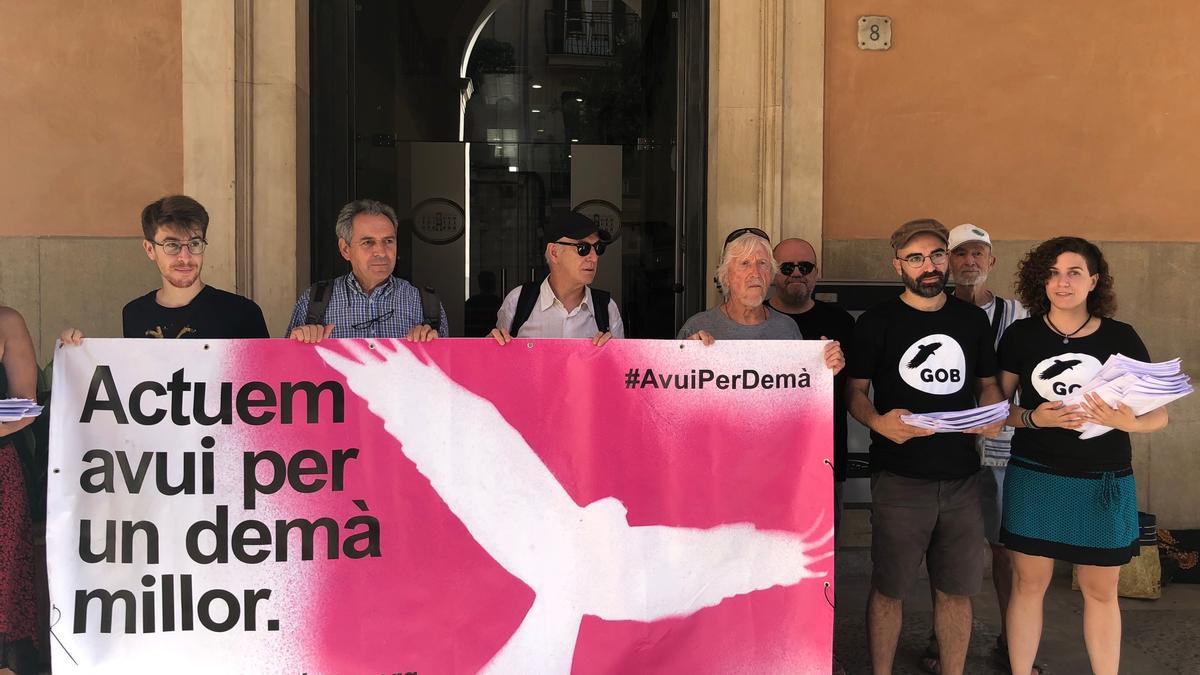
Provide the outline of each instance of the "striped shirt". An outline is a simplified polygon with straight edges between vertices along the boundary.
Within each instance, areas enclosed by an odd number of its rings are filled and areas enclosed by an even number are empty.
[[[981,436],[977,437],[977,446],[980,451],[981,464],[986,467],[1006,467],[1011,454],[1011,442],[1014,431],[1012,427],[1004,426],[995,439],[986,438]],[[1029,316],[1028,310],[1015,299],[1002,299],[1003,311],[999,320],[999,330],[996,331],[994,348],[998,348],[1002,335],[1013,322]],[[998,296],[993,295],[992,301],[981,307],[987,315],[990,324],[994,326]]]

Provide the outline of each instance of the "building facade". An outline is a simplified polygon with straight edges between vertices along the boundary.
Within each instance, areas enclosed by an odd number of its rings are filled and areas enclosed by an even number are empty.
[[[1111,262],[1121,303],[1118,317],[1137,326],[1154,357],[1200,362],[1193,330],[1200,310],[1188,267],[1200,252],[1192,166],[1200,156],[1200,56],[1182,40],[1162,40],[1200,13],[1192,3],[1172,0],[1152,12],[1122,3],[1073,0],[1022,8],[974,2],[935,7],[909,0],[826,2],[822,0],[487,0],[417,3],[280,0],[128,0],[105,4],[48,0],[0,5],[0,71],[6,74],[0,112],[8,130],[0,156],[0,301],[23,311],[44,363],[61,328],[73,324],[96,336],[118,335],[120,306],[158,283],[139,246],[139,208],[162,194],[181,192],[197,197],[212,214],[205,280],[256,299],[272,330],[281,334],[296,296],[316,278],[337,272],[331,216],[346,199],[371,195],[395,203],[405,223],[399,273],[438,287],[460,336],[465,330],[462,303],[490,276],[500,293],[540,272],[536,229],[552,209],[581,209],[612,222],[622,235],[602,265],[602,283],[619,297],[637,337],[668,337],[686,315],[714,301],[710,278],[726,232],[748,225],[815,243],[826,279],[890,279],[886,237],[898,223],[919,216],[984,225],[997,239],[993,288],[1006,288],[1019,259],[1037,240],[1072,233],[1100,242]],[[1200,403],[1193,397],[1174,404],[1167,430],[1134,440],[1140,503],[1170,527],[1200,527],[1200,508],[1188,489],[1200,478],[1200,459],[1187,440],[1200,429]],[[862,50],[857,23],[867,13],[889,17],[894,39],[886,50]]]

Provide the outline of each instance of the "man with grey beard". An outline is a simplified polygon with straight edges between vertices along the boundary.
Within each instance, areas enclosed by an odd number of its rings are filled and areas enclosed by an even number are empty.
[[[778,266],[773,282],[775,293],[767,303],[770,308],[793,319],[805,339],[830,339],[842,344],[849,344],[855,320],[849,313],[836,305],[815,299],[812,294],[820,275],[814,247],[804,239],[790,238],[781,241],[774,247],[773,256]],[[846,479],[848,458],[846,409],[844,398],[841,394],[845,387],[844,375],[840,373],[835,377],[834,418],[834,463],[835,533],[840,532],[840,519],[842,512],[842,490]]]
[[[987,314],[993,335],[993,344],[997,347],[1005,330],[1015,321],[1028,316],[1028,311],[1016,300],[999,297],[988,289],[988,276],[996,262],[989,233],[983,229],[970,223],[957,226],[950,231],[947,245],[950,250],[949,268],[956,298],[980,307]],[[1004,476],[1010,454],[1013,429],[1005,426],[995,438],[977,437],[977,443],[982,465],[980,472],[981,503],[984,523],[984,532],[992,553],[992,577],[1001,614],[1005,616],[1012,586],[1012,562],[1007,550],[999,541]],[[997,663],[1008,664],[1008,657],[1005,629],[1003,621],[994,649]],[[924,658],[927,666],[936,658],[936,643],[931,641],[931,648]],[[1035,665],[1038,673],[1042,667]]]

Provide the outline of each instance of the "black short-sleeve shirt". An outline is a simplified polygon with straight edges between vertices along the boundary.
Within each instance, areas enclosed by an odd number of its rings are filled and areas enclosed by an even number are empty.
[[[172,308],[159,305],[155,300],[156,290],[129,302],[123,309],[123,336],[127,338],[178,338],[209,339],[270,338],[261,310],[257,304],[247,298],[206,285],[192,301],[183,307]]]
[[[1060,400],[1091,380],[1110,355],[1117,353],[1146,362],[1150,357],[1144,344],[1131,325],[1106,317],[1095,332],[1082,338],[1069,338],[1067,343],[1047,326],[1040,315],[1015,322],[1004,334],[999,349],[1000,369],[1018,376],[1021,406],[1031,410],[1045,402]],[[1128,433],[1117,430],[1086,440],[1080,439],[1078,432],[1060,428],[1033,429],[1017,428],[1012,443],[1012,454],[1055,468],[1074,471],[1107,471],[1124,469],[1131,465],[1131,447]]]
[[[783,312],[768,305],[773,311],[777,311],[793,319],[805,340],[817,340],[823,337],[840,342],[844,353],[848,352],[854,325],[854,318],[845,310],[834,304],[814,300],[814,306],[807,312],[796,314]],[[845,481],[847,476],[848,451],[847,446],[847,426],[845,400],[841,393],[844,389],[846,369],[835,376],[834,389],[834,481]]]
[[[859,317],[854,329],[847,369],[849,378],[872,380],[874,408],[881,414],[900,408],[916,413],[963,410],[976,407],[976,379],[995,376],[996,362],[992,331],[984,310],[948,295],[942,309],[931,312],[914,309],[897,297],[872,308]],[[959,433],[942,433],[913,438],[899,445],[872,431],[870,455],[872,473],[883,470],[907,477],[942,480],[964,478],[978,471],[979,461],[974,435]]]

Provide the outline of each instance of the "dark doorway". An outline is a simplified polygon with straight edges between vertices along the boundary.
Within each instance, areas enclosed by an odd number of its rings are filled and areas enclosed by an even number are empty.
[[[397,275],[437,288],[448,311],[453,335],[478,336],[490,329],[485,310],[512,288],[546,274],[540,228],[555,210],[577,209],[617,236],[601,263],[595,286],[609,290],[618,301],[629,337],[671,337],[686,315],[703,308],[707,107],[707,4],[675,0],[487,0],[431,2],[380,0],[314,0],[311,5],[311,37],[313,278],[330,278],[348,269],[335,250],[334,218],[342,203],[368,196],[394,205],[401,219]]]

